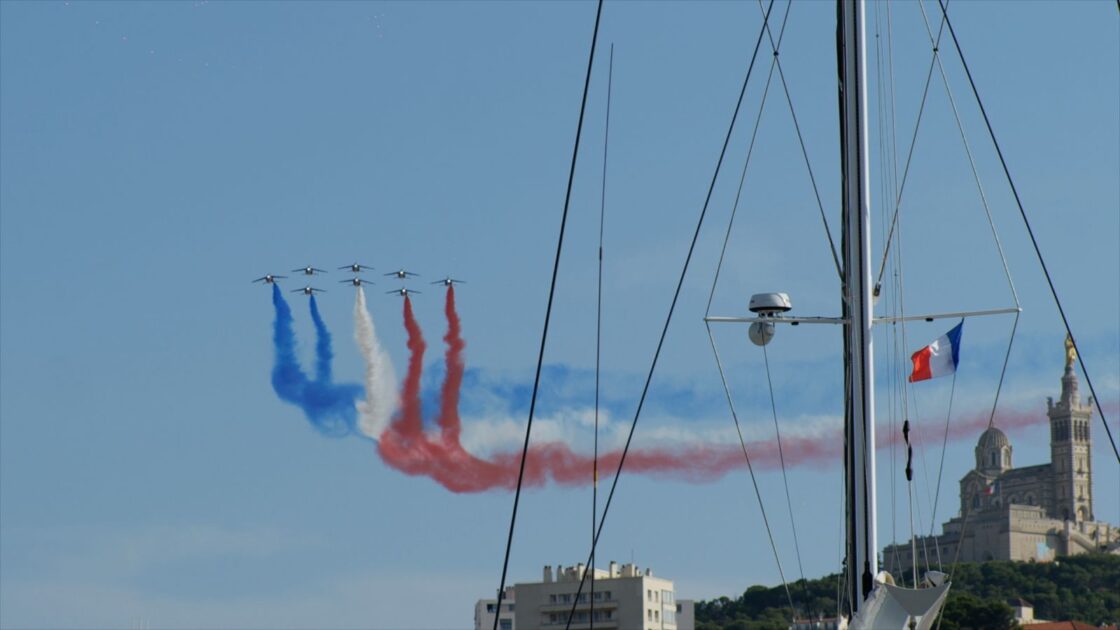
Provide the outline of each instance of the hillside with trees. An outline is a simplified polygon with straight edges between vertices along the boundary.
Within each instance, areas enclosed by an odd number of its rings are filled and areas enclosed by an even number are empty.
[[[1068,556],[1052,563],[1028,563],[1004,561],[959,564],[952,573],[953,586],[943,612],[942,630],[1014,628],[1012,608],[1007,603],[1020,598],[1033,604],[1036,618],[1051,620],[1076,620],[1095,625],[1120,623],[1120,555]],[[749,587],[739,598],[720,597],[712,600],[695,602],[696,630],[788,630],[791,615],[784,587],[756,586]],[[789,587],[799,617],[836,616],[840,576],[833,574],[819,579],[790,582]]]

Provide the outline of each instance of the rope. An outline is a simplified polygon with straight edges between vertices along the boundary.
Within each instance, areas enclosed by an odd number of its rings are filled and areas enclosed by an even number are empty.
[[[542,367],[563,244],[566,223],[569,209],[583,123],[600,22],[603,0],[599,0],[598,4],[579,117],[578,121],[556,251],[536,369],[514,501],[510,522],[496,607],[499,611],[503,600],[516,519],[523,482]],[[493,630],[497,630],[500,615],[495,615]]]
[[[601,335],[603,248],[605,216],[605,205],[611,96],[613,80],[613,57],[614,45],[612,42],[610,50],[604,137],[601,200],[599,231],[596,325],[595,388],[595,397],[593,473],[592,520],[591,538],[593,543],[597,522],[598,451],[599,427]],[[591,571],[590,592],[591,609],[590,628],[594,629],[595,556],[593,551],[590,566]]]
[[[905,443],[907,446],[907,461],[905,472],[907,483],[907,487],[909,510],[909,517],[911,548],[911,565],[913,585],[917,589],[917,553],[916,540],[914,526],[914,508],[912,483],[913,477],[912,458],[913,452],[910,440],[910,424],[907,418],[904,422],[902,431]]]
[[[938,0],[944,21],[948,28],[959,57],[996,152],[1030,239],[1067,333],[1076,351],[1078,347],[1074,335],[1035,236],[1021,199],[987,113],[951,22],[948,17],[946,3],[942,0]],[[1077,352],[1077,359],[1087,384],[1118,463],[1120,463],[1120,451],[1114,438],[1085,364],[1080,352]]]
[[[593,555],[607,518],[614,494],[621,476],[632,440],[657,364],[691,260],[731,138],[738,115],[757,59],[758,53],[774,1],[770,0],[770,4],[763,20],[763,26],[758,35],[747,71],[717,162],[690,244],[659,339],[651,363],[619,461],[588,558],[588,563]],[[586,572],[581,578],[567,621],[566,627],[570,627],[586,577]]]

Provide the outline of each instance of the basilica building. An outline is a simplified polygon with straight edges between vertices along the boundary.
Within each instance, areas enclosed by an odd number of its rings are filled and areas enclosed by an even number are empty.
[[[966,473],[960,481],[960,513],[945,523],[941,536],[918,536],[915,541],[919,570],[941,566],[947,567],[957,559],[962,562],[978,562],[990,560],[1049,561],[1061,556],[1089,553],[1120,553],[1120,528],[1096,518],[1093,505],[1091,441],[1092,399],[1081,405],[1072,347],[1068,347],[1059,400],[1047,399],[1047,414],[1050,421],[1050,463],[1013,468],[1013,448],[1007,436],[998,428],[992,426],[981,435],[975,448],[975,468]],[[909,578],[914,554],[910,544],[898,544],[884,548],[881,566],[897,576]]]

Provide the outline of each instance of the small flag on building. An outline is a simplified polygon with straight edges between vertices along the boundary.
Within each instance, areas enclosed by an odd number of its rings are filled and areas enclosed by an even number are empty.
[[[993,483],[989,485],[984,489],[983,494],[987,496],[991,496],[995,495],[999,493],[999,481],[997,478]]]
[[[964,319],[947,333],[912,355],[913,370],[909,378],[910,383],[947,375],[954,374],[959,360],[960,338]]]

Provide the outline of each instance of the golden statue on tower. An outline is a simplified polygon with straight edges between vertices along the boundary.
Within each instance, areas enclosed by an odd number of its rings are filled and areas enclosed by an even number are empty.
[[[1077,359],[1077,351],[1071,336],[1068,333],[1065,342],[1066,367],[1071,368]]]

